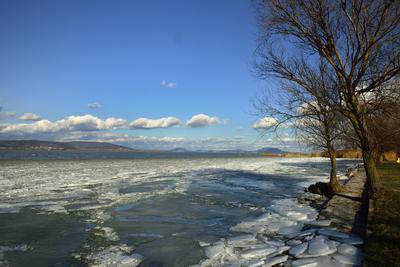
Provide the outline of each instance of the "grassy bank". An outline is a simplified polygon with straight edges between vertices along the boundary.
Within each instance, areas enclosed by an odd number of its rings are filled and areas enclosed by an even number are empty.
[[[399,266],[400,252],[400,164],[392,163],[386,163],[379,166],[378,170],[380,177],[380,182],[383,188],[374,201],[373,210],[372,214],[370,214],[369,229],[372,233],[367,236],[366,257],[368,267],[395,266]]]

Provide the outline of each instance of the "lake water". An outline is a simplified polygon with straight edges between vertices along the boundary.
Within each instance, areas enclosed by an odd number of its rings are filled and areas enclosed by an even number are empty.
[[[294,198],[303,192],[304,187],[318,180],[327,181],[329,170],[329,160],[320,158],[295,159],[252,157],[215,157],[209,158],[118,159],[106,160],[78,160],[0,161],[0,266],[84,266],[97,265],[134,266],[136,260],[141,261],[140,266],[188,266],[198,263],[205,258],[202,244],[210,243],[233,234],[229,229],[247,218],[255,217],[266,211],[273,201]],[[343,171],[357,162],[352,160],[338,160],[339,169]]]

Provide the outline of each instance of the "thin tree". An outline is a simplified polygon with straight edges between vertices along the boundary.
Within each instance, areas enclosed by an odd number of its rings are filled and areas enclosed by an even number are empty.
[[[335,100],[334,92],[337,92],[331,88],[333,84],[327,76],[327,69],[325,64],[321,63],[316,69],[312,69],[300,62],[292,62],[289,65],[279,58],[275,57],[272,64],[268,65],[267,70],[265,65],[258,65],[257,67],[262,78],[265,74],[269,77],[269,73],[274,73],[274,77],[285,80],[281,85],[281,90],[278,97],[271,101],[271,96],[275,92],[269,92],[262,98],[258,99],[255,106],[260,116],[268,116],[276,119],[276,124],[270,127],[276,131],[281,127],[289,126],[297,130],[300,141],[308,146],[326,151],[330,159],[331,169],[329,182],[332,192],[336,193],[343,192],[344,188],[340,183],[337,176],[336,152],[335,145],[342,134],[343,117],[338,112],[331,108],[332,106],[331,102]],[[272,104],[278,101],[278,105]]]
[[[271,64],[271,58],[281,46],[293,48],[287,51],[285,61],[292,62],[292,58],[301,57],[308,58],[305,64],[311,65],[321,60],[327,63],[334,76],[339,97],[336,107],[345,116],[350,120],[355,132],[362,151],[364,166],[366,171],[369,197],[373,195],[378,190],[376,165],[377,151],[376,141],[370,133],[368,123],[368,116],[371,112],[362,100],[363,96],[370,94],[379,95],[379,91],[386,84],[399,76],[400,72],[400,1],[385,0],[269,0],[261,2],[260,7],[261,14],[260,18],[262,49],[268,48],[269,52],[264,54],[263,63],[267,66]],[[286,40],[285,45],[278,40]]]

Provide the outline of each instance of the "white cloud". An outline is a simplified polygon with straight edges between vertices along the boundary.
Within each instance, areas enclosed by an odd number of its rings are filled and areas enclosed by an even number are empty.
[[[153,119],[140,118],[131,122],[124,119],[111,117],[104,120],[92,115],[84,115],[82,116],[69,116],[63,119],[55,121],[51,121],[44,119],[39,120],[32,123],[6,124],[0,125],[0,134],[14,134],[18,135],[29,134],[46,133],[69,132],[77,131],[86,132],[104,130],[131,129],[142,129],[165,128],[173,127],[180,124],[180,120],[175,117],[167,117],[153,120]],[[32,120],[36,117],[30,116],[35,114],[24,114],[22,118],[26,120],[29,118]]]
[[[27,113],[25,113],[19,117],[20,120],[29,121],[38,121],[42,120],[42,117],[36,114],[29,112]]]
[[[173,82],[169,82],[164,80],[163,81],[162,80],[160,84],[163,88],[164,87],[172,89],[176,87],[177,85],[177,84]]]
[[[129,124],[129,127],[133,129],[143,129],[164,128],[168,128],[179,125],[181,123],[180,120],[175,117],[165,117],[167,118],[153,119],[141,118],[137,119]]]
[[[275,118],[271,117],[265,117],[261,119],[260,119],[254,123],[253,123],[252,127],[255,129],[267,129],[272,127],[276,125],[277,125],[278,121]]]
[[[220,124],[220,121],[218,117],[211,117],[207,115],[203,114],[199,114],[192,116],[192,118],[187,121],[186,124],[188,126],[192,128],[197,128],[204,127],[212,125]]]
[[[95,102],[91,103],[88,103],[87,106],[92,109],[95,109],[103,107],[104,106],[99,103]]]

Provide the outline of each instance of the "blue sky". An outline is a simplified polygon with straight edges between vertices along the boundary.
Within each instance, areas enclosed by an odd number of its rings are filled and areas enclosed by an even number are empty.
[[[0,102],[0,139],[93,140],[115,142],[139,148],[167,149],[181,146],[193,149],[251,149],[267,146],[294,146],[290,136],[282,136],[279,141],[272,135],[263,136],[251,126],[258,120],[253,114],[252,99],[266,87],[266,82],[258,80],[253,73],[252,64],[256,47],[257,29],[252,1],[241,0],[233,1],[63,1],[29,1],[8,0],[0,2]],[[269,121],[261,121],[259,129]]]

